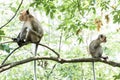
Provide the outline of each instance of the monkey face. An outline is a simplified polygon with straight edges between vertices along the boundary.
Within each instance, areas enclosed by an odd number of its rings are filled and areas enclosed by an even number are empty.
[[[102,41],[103,42],[107,42],[105,35]]]
[[[26,21],[27,19],[27,12],[25,11],[21,11],[23,12],[20,12],[19,20],[22,21]]]
[[[101,42],[107,42],[106,37],[106,36],[102,34],[98,36],[100,37],[99,38]]]

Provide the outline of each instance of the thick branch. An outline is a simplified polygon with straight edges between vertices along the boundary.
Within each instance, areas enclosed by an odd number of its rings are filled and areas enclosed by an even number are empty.
[[[19,61],[6,64],[0,66],[0,72],[2,72],[9,69],[19,65],[23,64],[36,60],[48,60],[55,61],[59,63],[72,63],[85,62],[94,62],[92,61],[96,62],[100,62],[116,67],[120,67],[120,63],[115,62],[111,61],[105,61],[100,59],[86,58],[82,58],[68,59],[63,59],[55,57],[43,57],[38,56],[34,57],[30,57],[30,58]]]

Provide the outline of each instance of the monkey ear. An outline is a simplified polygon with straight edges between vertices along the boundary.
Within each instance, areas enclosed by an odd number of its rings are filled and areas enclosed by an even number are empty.
[[[26,10],[26,13],[29,14],[29,10],[30,9]]]

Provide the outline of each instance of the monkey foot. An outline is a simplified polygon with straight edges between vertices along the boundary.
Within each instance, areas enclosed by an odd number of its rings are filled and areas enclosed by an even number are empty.
[[[100,57],[103,58],[106,62],[108,58],[108,56],[104,57]]]

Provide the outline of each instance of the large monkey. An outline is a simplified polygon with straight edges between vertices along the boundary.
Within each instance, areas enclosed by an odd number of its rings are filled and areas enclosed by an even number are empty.
[[[41,40],[41,39],[43,35],[43,30],[38,21],[35,17],[34,19],[34,15],[33,17],[29,12],[29,10],[27,10],[22,12],[21,11],[19,18],[20,21],[24,21],[24,23],[21,31],[19,35],[18,36],[17,41],[18,39],[18,45],[21,46],[30,42],[31,43],[36,43],[35,53],[35,57],[36,56],[38,45]],[[36,71],[36,61],[34,61],[34,72],[35,76],[34,74],[34,80],[37,80]]]
[[[24,21],[24,23],[21,31],[18,37],[19,40],[24,43],[25,42],[39,43],[43,35],[43,30],[38,21],[36,18],[33,18],[35,17],[31,15],[27,9],[26,11],[22,11],[20,14],[19,19],[20,21]],[[18,44],[20,46],[23,44]]]
[[[92,58],[103,58],[105,60],[109,57],[104,57],[102,56],[103,50],[101,45],[99,44],[107,42],[106,41],[106,36],[102,34],[100,34],[97,39],[92,41],[89,46],[89,53],[91,54]],[[94,80],[96,80],[95,76],[94,63],[95,62],[92,62],[93,68],[93,72]]]
[[[37,50],[39,43],[40,42],[42,37],[43,37],[43,30],[39,23],[37,19],[29,13],[29,10],[24,10],[26,11],[23,11],[20,13],[19,20],[24,22],[23,26],[17,38],[12,38],[13,40],[14,41],[18,43],[19,47],[15,48],[4,60],[2,63],[2,65],[3,65],[10,55],[15,51],[21,47],[29,43],[35,43],[36,44],[35,51],[35,55],[36,57]],[[34,61],[34,80],[37,80],[36,71],[36,61]]]

